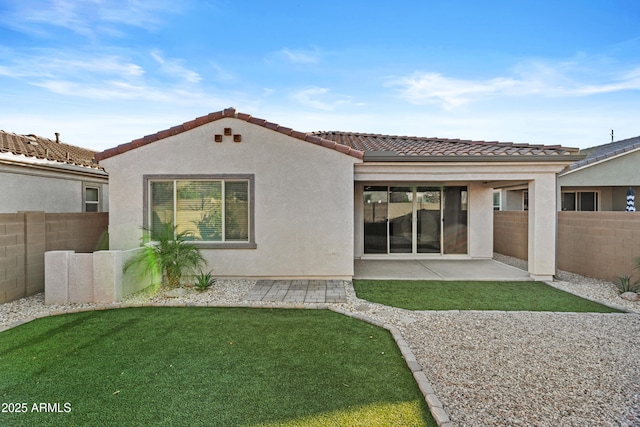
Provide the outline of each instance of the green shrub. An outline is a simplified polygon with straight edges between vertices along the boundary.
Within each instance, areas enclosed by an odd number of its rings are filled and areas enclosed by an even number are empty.
[[[196,275],[196,282],[194,285],[195,289],[199,291],[204,291],[214,284],[215,280],[212,276],[212,271],[205,273],[201,271],[200,274]]]
[[[175,226],[170,222],[152,231],[145,229],[142,240],[143,251],[126,263],[124,268],[125,272],[134,265],[141,265],[145,273],[160,274],[165,278],[169,287],[175,288],[181,286],[181,279],[183,275],[192,273],[202,268],[206,263],[197,246],[189,242],[191,233],[183,232],[178,233]]]
[[[623,276],[618,276],[615,285],[617,286],[619,293],[632,292],[638,292],[640,289],[640,282],[631,283],[632,275],[625,275]]]

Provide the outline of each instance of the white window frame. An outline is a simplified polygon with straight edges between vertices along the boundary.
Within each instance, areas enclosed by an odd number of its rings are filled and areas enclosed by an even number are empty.
[[[494,211],[498,211],[502,210],[502,191],[500,190],[494,190],[493,193],[493,209]],[[497,206],[496,203],[496,194],[497,196]]]
[[[255,205],[254,201],[255,177],[253,174],[242,174],[198,175],[189,174],[185,175],[143,175],[144,187],[143,195],[144,201],[143,207],[144,215],[144,228],[148,229],[152,223],[151,217],[152,213],[150,208],[151,204],[151,182],[173,182],[174,199],[174,220],[176,213],[176,201],[177,181],[213,181],[234,182],[244,181],[248,183],[248,216],[248,240],[244,241],[230,240],[225,240],[225,210],[224,205],[225,197],[224,190],[226,185],[222,185],[222,240],[220,241],[192,241],[199,247],[205,249],[253,249],[257,248],[255,240]]]
[[[82,207],[82,211],[86,213],[90,213],[101,212],[101,186],[96,184],[84,183],[83,182],[82,198],[83,202]],[[98,201],[91,201],[87,200],[87,189],[97,190],[98,197]],[[87,211],[87,205],[96,205],[97,209],[94,211]]]

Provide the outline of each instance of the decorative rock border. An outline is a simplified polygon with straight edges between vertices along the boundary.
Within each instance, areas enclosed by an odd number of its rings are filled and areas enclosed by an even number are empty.
[[[427,378],[405,339],[402,335],[399,329],[394,326],[360,314],[347,311],[337,307],[330,306],[328,309],[337,313],[381,327],[389,331],[392,335],[399,349],[419,388],[423,395],[433,417],[439,427],[453,427],[454,425],[451,421],[447,412],[435,393],[433,388]]]

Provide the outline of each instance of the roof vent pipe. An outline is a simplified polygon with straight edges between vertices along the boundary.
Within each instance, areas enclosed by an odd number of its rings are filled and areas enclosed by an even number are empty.
[[[56,142],[56,143],[60,143],[60,138],[59,140],[60,134],[61,133],[55,132]]]

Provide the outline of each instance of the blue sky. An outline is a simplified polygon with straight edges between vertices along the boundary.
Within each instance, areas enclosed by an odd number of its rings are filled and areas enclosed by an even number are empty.
[[[612,128],[616,140],[640,135],[640,0],[495,0],[352,1],[122,0],[53,1],[35,0],[0,0],[0,129],[21,134],[32,133],[51,138],[59,131],[63,141],[99,151],[228,107],[301,131],[332,130],[588,147],[609,142]]]

